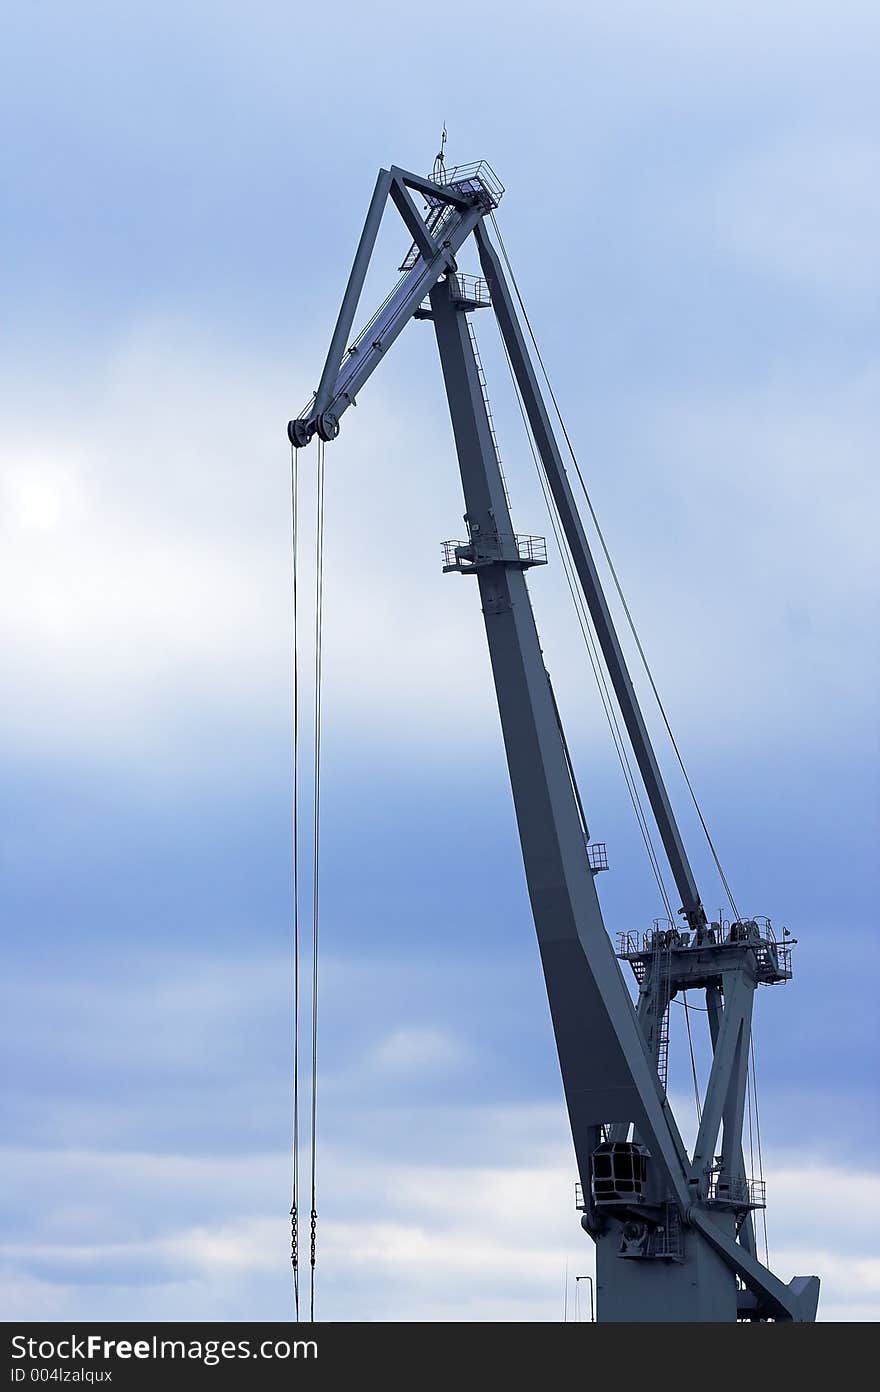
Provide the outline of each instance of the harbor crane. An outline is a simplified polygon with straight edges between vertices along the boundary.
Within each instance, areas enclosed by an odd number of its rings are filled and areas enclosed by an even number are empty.
[[[777,938],[768,919],[708,920],[548,411],[530,341],[531,329],[494,218],[504,189],[486,162],[447,169],[441,159],[429,178],[393,166],[378,175],[317,390],[306,409],[287,427],[294,448],[336,440],[343,416],[411,319],[430,321],[436,337],[464,496],[466,536],[444,546],[444,570],[474,578],[479,591],[526,874],[578,1170],[577,1200],[582,1226],[596,1245],[596,1300],[598,1321],[814,1321],[819,1300],[818,1276],[781,1280],[758,1257],[753,1215],[765,1205],[763,1182],[746,1173],[743,1138],[755,989],[791,979],[791,937]],[[525,573],[548,562],[544,539],[514,532],[471,315],[493,309],[538,460],[589,616],[681,905],[678,921],[659,921],[648,931],[623,933],[614,946],[604,923],[595,879],[607,865],[604,845],[591,841],[566,739],[545,665]],[[687,990],[704,991],[712,1051],[711,1069],[693,1150],[686,1148],[665,1089],[670,1003]],[[393,203],[412,241],[392,292],[354,340],[349,337],[387,202]],[[457,257],[470,237],[475,241],[482,277],[461,273]],[[633,973],[638,990],[634,1005],[621,964]]]

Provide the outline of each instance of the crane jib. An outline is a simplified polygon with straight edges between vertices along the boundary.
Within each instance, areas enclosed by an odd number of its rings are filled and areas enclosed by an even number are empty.
[[[815,1320],[819,1283],[814,1275],[782,1283],[766,1265],[756,1255],[755,1216],[765,1208],[752,1029],[753,991],[791,978],[791,935],[777,940],[768,919],[741,919],[689,780],[588,494],[493,212],[503,191],[487,165],[461,166],[446,173],[442,161],[436,182],[394,167],[379,172],[318,388],[309,406],[287,426],[294,447],[336,438],[341,417],[412,317],[433,319],[465,501],[467,540],[445,543],[445,571],[475,576],[484,622],[522,851],[580,1180],[577,1207],[597,1249],[597,1316],[602,1321]],[[587,821],[532,611],[525,570],[548,561],[544,540],[514,534],[484,371],[468,314],[485,305],[493,307],[566,572],[586,607],[682,905],[683,923],[656,919],[653,931],[620,933],[614,951],[593,878],[606,861],[591,857]],[[709,923],[561,454],[534,360],[538,362],[628,621],[730,902],[733,919]],[[705,991],[712,1057],[702,1110],[694,1065],[699,1131],[691,1154],[683,1143],[665,1087],[670,1005],[690,990]],[[395,287],[354,340],[349,337],[384,209],[392,200],[413,240]],[[743,1140],[744,1109],[755,1110],[759,1177],[746,1176]],[[455,256],[473,233],[485,280],[459,272]],[[628,963],[639,989],[635,1008],[619,964]],[[419,215],[412,194],[427,203],[427,216]],[[489,218],[502,256],[488,237]]]

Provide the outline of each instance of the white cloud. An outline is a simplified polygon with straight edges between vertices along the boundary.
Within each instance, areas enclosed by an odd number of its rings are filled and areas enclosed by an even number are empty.
[[[445,1071],[460,1068],[467,1058],[467,1051],[461,1041],[440,1030],[420,1028],[398,1028],[385,1037],[372,1052],[372,1063],[380,1069],[397,1076],[416,1075],[438,1069]]]
[[[282,426],[293,395],[277,367],[248,365],[174,325],[152,324],[123,344],[85,403],[67,402],[65,430],[49,452],[26,424],[29,396],[10,420],[3,456],[3,582],[9,596],[0,625],[7,669],[4,738],[41,751],[96,752],[155,766],[156,758],[217,757],[208,732],[220,725],[239,740],[264,729],[285,740],[290,708],[290,581],[288,459]],[[630,599],[672,713],[687,724],[689,738],[741,743],[825,728],[829,698],[865,702],[861,634],[875,585],[868,497],[875,486],[871,444],[877,431],[875,370],[821,390],[797,381],[721,398],[670,400],[642,411],[631,451],[650,451],[661,464],[596,475],[592,482]],[[327,454],[325,694],[329,735],[440,754],[453,740],[461,753],[498,742],[491,677],[475,592],[465,580],[440,574],[439,540],[460,530],[461,497],[449,432],[436,391],[416,401],[401,358],[345,423],[344,437]],[[558,564],[535,576],[531,593],[562,706],[576,734],[605,746],[603,719]],[[541,530],[541,506],[521,448],[504,440],[518,524]],[[302,554],[308,554],[314,453],[302,456]],[[709,699],[693,673],[725,672]],[[307,620],[310,584],[306,562],[299,594]],[[660,488],[666,513],[659,527],[650,501]],[[304,621],[303,666],[310,667],[309,624]],[[801,681],[802,661],[811,662],[811,682]]]
[[[329,1319],[560,1319],[566,1259],[571,1277],[593,1268],[590,1244],[580,1233],[572,1203],[572,1164],[561,1115],[541,1161],[511,1138],[549,1133],[546,1109],[521,1108],[506,1116],[491,1109],[475,1112],[468,1125],[487,1132],[501,1123],[504,1159],[490,1165],[411,1163],[329,1147],[322,1156],[319,1231],[319,1315]],[[5,1159],[15,1196],[25,1175],[52,1196],[30,1220],[34,1231],[7,1244],[3,1256],[10,1287],[20,1281],[30,1318],[98,1318],[119,1307],[136,1272],[143,1299],[150,1318],[283,1318],[289,1305],[288,1234],[283,1204],[287,1158],[280,1154],[208,1159],[126,1154],[6,1151]],[[880,1267],[871,1249],[872,1217],[880,1208],[880,1175],[802,1168],[784,1155],[773,1168],[785,1202],[774,1210],[772,1265],[781,1276],[818,1273],[823,1279],[821,1318],[876,1319],[880,1313]],[[816,1205],[817,1187],[830,1182],[858,1195],[863,1221],[839,1229],[836,1210]],[[68,1202],[84,1191],[91,1201],[79,1231],[68,1221],[59,1228],[54,1216],[61,1192]],[[133,1234],[107,1239],[102,1219],[118,1227],[120,1206],[135,1217]],[[184,1216],[189,1202],[218,1210],[211,1222],[187,1222]],[[802,1225],[807,1214],[815,1225],[806,1242]]]
[[[200,6],[180,18],[177,67],[168,84],[166,27],[148,14],[96,46],[83,16],[13,35],[13,64],[39,139],[63,110],[72,207],[53,228],[46,209],[67,207],[63,174],[27,141],[20,148],[24,216],[13,301],[31,294],[7,378],[0,506],[4,704],[0,742],[16,755],[112,762],[116,773],[213,768],[260,735],[287,750],[290,697],[286,415],[309,389],[327,342],[299,317],[288,329],[301,363],[273,358],[286,308],[278,272],[312,282],[300,303],[335,308],[336,283],[360,214],[348,195],[381,157],[421,158],[420,71],[412,73],[414,122],[400,151],[400,82],[377,84],[372,13],[353,10],[340,35],[337,74],[367,112],[336,161],[288,140],[321,107],[318,87],[287,81],[276,59],[284,23],[272,7],[240,24],[204,25]],[[619,433],[631,437],[629,455],[603,446],[590,482],[676,727],[737,757],[786,741],[807,749],[862,727],[875,687],[864,636],[874,621],[877,376],[855,337],[827,355],[787,334],[776,382],[657,395],[636,371]],[[546,275],[558,284],[596,231],[609,247],[624,228],[597,216],[596,200],[630,220],[634,187],[653,198],[670,176],[728,258],[860,332],[862,305],[876,293],[877,195],[865,136],[876,101],[876,2],[714,5],[623,0],[589,7],[558,0],[543,18],[558,60],[543,83],[524,84],[515,120],[499,101],[460,102],[453,138],[463,151],[486,149],[511,184],[510,211],[546,231],[546,202],[533,196],[535,170],[565,201]],[[290,1003],[286,962],[236,967],[234,977],[195,961],[172,988],[128,959],[131,990],[26,984],[16,1042],[37,1079],[46,1048],[71,1066],[68,1096],[28,1096],[26,1122],[63,1149],[8,1152],[9,1244],[1,1298],[8,1317],[235,1318],[288,1314],[285,1154],[155,1155],[121,1147],[202,1144],[208,1127],[282,1135],[283,1048],[267,1070],[256,1032]],[[436,364],[411,329],[328,452],[327,731],[387,765],[397,752],[424,784],[427,762],[459,757],[464,795],[487,748],[503,768],[483,633],[470,583],[439,574],[437,543],[460,530],[461,501]],[[357,1138],[321,1152],[321,1310],[340,1317],[560,1318],[563,1263],[590,1253],[571,1208],[571,1158],[562,1107],[408,1109],[382,1100],[382,1110],[363,1099]],[[780,1272],[821,1271],[824,1317],[877,1318],[877,1271],[861,1214],[876,1218],[876,1178],[807,1164],[769,1156],[771,1240]],[[440,1024],[411,1023],[411,1000],[356,1040],[326,1081],[351,1101],[369,1069],[392,1083],[459,1069],[471,1056]],[[558,572],[536,575],[532,593],[561,702],[580,744],[605,736]],[[500,2],[477,15],[461,7],[476,52],[490,38],[499,83],[518,81],[527,55]],[[165,317],[120,328],[132,304],[181,302],[178,277],[190,265],[217,333]],[[540,507],[506,433],[501,439],[523,528],[542,530]],[[571,398],[591,399],[576,331],[561,319]],[[23,845],[13,824],[3,853],[55,868],[42,837]],[[615,332],[621,305],[600,308],[594,343]],[[117,336],[97,365],[87,357],[107,321]],[[845,1187],[859,1197],[851,1212],[819,1201]],[[30,78],[31,58],[50,79],[56,110]],[[287,160],[297,172],[281,194],[277,169]],[[743,157],[754,130],[769,148]],[[70,1150],[70,1136],[89,1136],[90,1151]],[[246,323],[247,347],[226,347]],[[504,375],[490,366],[493,401]]]
[[[91,994],[74,975],[58,987],[31,988],[15,1036],[27,1050],[51,1020],[49,1062],[64,1059],[63,1083],[40,1095],[44,1143],[7,1147],[3,1261],[10,1311],[48,1319],[130,1317],[133,1300],[144,1319],[242,1319],[288,1317],[289,1049],[282,1039],[290,986],[287,962],[277,959],[210,963],[193,958],[127,962],[124,982],[97,972]],[[325,1032],[349,1034],[324,1056],[319,1112],[319,1288],[321,1317],[348,1319],[559,1319],[566,1260],[571,1275],[592,1271],[592,1251],[573,1208],[574,1163],[562,1096],[555,1084],[552,1101],[493,1104],[485,1099],[510,1094],[509,1085],[489,1075],[474,1033],[455,1033],[443,1017],[411,1023],[435,996],[448,1001],[456,973],[440,964],[329,960],[324,965]],[[816,1272],[823,1277],[823,1319],[880,1316],[877,1264],[871,1241],[880,1212],[880,1175],[841,1169],[828,1158],[773,1149],[773,1110],[763,1118],[772,1267],[784,1278]],[[481,1082],[470,1103],[458,1100],[463,1064]],[[691,1101],[684,1092],[671,1099],[684,1130],[693,1125]],[[858,1204],[842,1207],[816,1201],[834,1190],[858,1195]],[[500,995],[520,999],[496,967],[491,978]],[[456,1084],[454,1103],[434,1091],[446,1075]],[[540,1048],[555,1071],[549,1027]],[[269,1016],[275,1019],[273,1035],[257,1035]]]
[[[295,395],[276,364],[260,370],[167,322],[143,326],[110,358],[86,400],[70,401],[63,434],[49,449],[29,424],[29,392],[10,412],[2,452],[2,582],[14,602],[4,606],[1,631],[7,667],[4,736],[43,750],[107,749],[134,760],[193,734],[193,722],[232,721],[250,734],[268,723],[283,729],[290,709],[291,629],[289,450],[283,428]],[[461,511],[454,468],[442,474],[423,445],[418,470],[401,463],[405,449],[378,387],[358,415],[367,428],[327,459],[327,705],[350,719],[354,710],[384,736],[392,723],[399,738],[422,729],[426,708],[438,724],[470,725],[449,709],[448,688],[461,668],[485,662],[476,626],[461,632],[461,593],[440,575],[439,542]],[[314,450],[301,460],[303,668],[310,668],[308,537],[313,501]],[[451,506],[436,507],[435,478]]]

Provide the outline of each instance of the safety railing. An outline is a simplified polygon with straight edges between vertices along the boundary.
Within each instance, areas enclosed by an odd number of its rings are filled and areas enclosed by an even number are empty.
[[[777,971],[782,974],[792,975],[792,957],[790,945],[784,942],[764,942],[755,946],[759,969]]]
[[[759,966],[778,966],[781,970],[791,971],[791,945],[784,940],[777,942],[773,936],[762,936],[763,930],[753,921],[707,925],[695,932],[680,929],[664,920],[658,920],[653,929],[646,931],[617,932],[618,949],[619,955],[633,955],[652,952],[658,948],[675,948],[750,945],[755,950]]]
[[[432,174],[428,177],[444,186],[466,194],[485,194],[491,206],[497,206],[504,192],[504,187],[490,165],[486,161],[482,160],[452,167],[444,172],[442,178]],[[431,194],[426,194],[426,201],[431,202]]]
[[[491,300],[488,286],[484,278],[474,275],[457,272],[449,276],[452,301],[465,309],[474,309],[491,306]],[[431,313],[430,297],[426,297],[422,302],[416,317],[425,318],[430,317]]]
[[[515,542],[520,560],[538,564],[547,563],[547,546],[546,537],[521,534],[515,534],[513,539]]]
[[[457,272],[449,277],[453,299],[461,303],[483,307],[491,304],[488,285],[484,278],[474,275]]]
[[[516,558],[524,565],[547,564],[547,545],[545,537],[522,534],[505,534],[497,533],[489,537],[466,540],[449,540],[442,543],[444,567],[455,568],[468,567]]]
[[[707,1197],[710,1202],[745,1208],[766,1208],[766,1184],[764,1180],[748,1178],[743,1176],[727,1176],[714,1172],[710,1175]]]

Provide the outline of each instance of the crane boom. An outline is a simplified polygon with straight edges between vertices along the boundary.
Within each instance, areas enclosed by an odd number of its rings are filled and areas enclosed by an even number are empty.
[[[446,568],[477,579],[527,880],[577,1163],[583,1225],[597,1245],[597,1310],[599,1320],[813,1320],[818,1299],[818,1277],[800,1277],[785,1285],[756,1256],[751,1212],[763,1204],[763,1189],[743,1174],[742,1131],[754,989],[790,978],[790,946],[777,943],[768,923],[709,924],[582,524],[501,263],[484,224],[503,192],[487,165],[452,169],[442,184],[393,167],[379,175],[318,390],[306,411],[287,427],[293,445],[336,438],[342,414],[411,317],[433,320],[465,501],[466,541],[445,544]],[[584,814],[532,611],[525,572],[547,561],[540,539],[515,535],[468,314],[492,302],[528,419],[678,890],[689,929],[625,935],[616,955],[603,921]],[[661,1062],[663,1030],[672,998],[685,989],[704,989],[714,1054],[703,1116],[693,1155],[685,1147],[668,1099]],[[413,240],[392,293],[343,357],[386,201],[393,200]],[[455,257],[473,232],[489,293],[465,289]],[[638,1010],[632,1004],[619,961],[629,962],[639,986]],[[409,190],[424,197],[428,215],[419,215]]]

